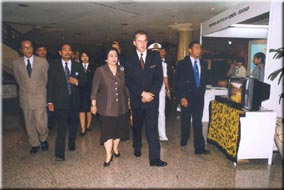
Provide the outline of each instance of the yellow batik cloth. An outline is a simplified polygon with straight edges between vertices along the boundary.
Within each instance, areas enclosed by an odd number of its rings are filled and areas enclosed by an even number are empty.
[[[210,117],[208,131],[208,137],[207,141],[210,143],[215,145],[224,152],[228,159],[233,161],[237,161],[237,154],[240,138],[240,117],[244,115],[244,111],[234,108],[226,104],[213,100],[210,103]]]

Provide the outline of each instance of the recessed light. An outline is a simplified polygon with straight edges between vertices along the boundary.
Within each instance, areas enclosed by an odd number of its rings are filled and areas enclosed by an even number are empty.
[[[18,6],[23,7],[30,7],[26,4],[18,4]]]

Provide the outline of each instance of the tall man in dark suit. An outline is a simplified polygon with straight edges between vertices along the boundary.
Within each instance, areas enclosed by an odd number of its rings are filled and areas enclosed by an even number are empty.
[[[47,49],[45,45],[43,44],[39,44],[37,47],[36,51],[36,55],[42,58],[47,60],[48,63],[52,62],[51,61],[47,59]],[[48,117],[48,128],[51,129],[54,125],[55,121],[55,117],[54,112],[50,112],[47,108],[48,113],[47,111]]]
[[[150,166],[165,166],[168,164],[160,159],[160,146],[158,130],[158,112],[159,94],[162,84],[163,80],[163,76],[160,58],[158,54],[152,54],[151,52],[147,52],[147,33],[141,30],[134,33],[133,43],[137,50],[131,55],[127,56],[127,60],[125,66],[125,80],[127,85],[130,92],[130,103],[133,115],[133,129],[132,133],[134,153],[136,157],[141,157],[142,139],[142,129],[143,121],[145,118],[146,130],[146,135],[149,147],[149,154]]]
[[[200,59],[200,55],[202,51],[201,46],[198,41],[192,41],[189,46],[189,56],[187,56],[182,60],[178,62],[177,66],[175,83],[176,83],[177,100],[181,103],[181,119],[182,117],[181,126],[181,139],[180,146],[186,146],[189,137],[191,118],[192,116],[192,121],[194,136],[194,142],[195,154],[210,154],[210,151],[205,149],[205,143],[202,131],[202,118],[204,103],[204,97],[206,85],[206,76],[207,64],[204,60]]]
[[[76,147],[75,146],[75,141],[77,136],[77,132],[79,121],[79,111],[80,99],[79,88],[85,85],[86,81],[86,77],[82,65],[71,61],[71,57],[72,51],[70,44],[66,43],[61,45],[61,49],[59,51],[61,58],[60,60],[56,60],[54,63],[50,64],[48,74],[47,95],[48,109],[53,112],[54,110],[57,123],[57,135],[56,140],[55,153],[56,161],[61,161],[65,160],[65,141],[66,131],[69,127],[69,138],[68,145],[70,151],[74,151]]]
[[[14,76],[19,86],[19,92],[20,106],[23,111],[25,121],[25,125],[31,146],[30,154],[34,154],[37,153],[41,145],[43,151],[47,151],[49,147],[47,140],[48,134],[47,122],[46,103],[46,88],[47,80],[48,64],[46,60],[39,57],[33,55],[33,46],[31,40],[23,40],[21,43],[21,49],[20,49],[24,56],[19,58],[13,62],[13,66]]]

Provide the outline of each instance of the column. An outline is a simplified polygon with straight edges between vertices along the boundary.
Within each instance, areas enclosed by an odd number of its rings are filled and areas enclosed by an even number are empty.
[[[192,28],[192,24],[190,23],[186,23],[182,24],[179,24],[169,25],[169,27],[178,31],[177,34],[177,59],[178,61],[183,59],[187,54],[188,56],[188,46],[192,39],[192,33],[193,29]]]

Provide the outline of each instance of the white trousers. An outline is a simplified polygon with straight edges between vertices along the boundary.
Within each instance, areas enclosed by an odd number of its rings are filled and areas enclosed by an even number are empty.
[[[159,97],[159,108],[158,112],[159,110],[158,123],[158,127],[159,135],[160,139],[167,139],[166,132],[166,123],[165,112],[166,96],[165,88],[163,88],[160,90]]]

